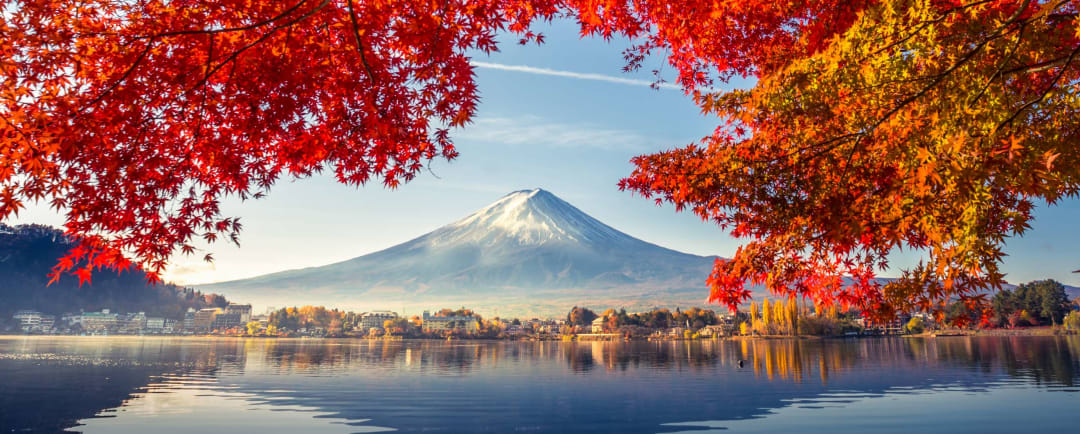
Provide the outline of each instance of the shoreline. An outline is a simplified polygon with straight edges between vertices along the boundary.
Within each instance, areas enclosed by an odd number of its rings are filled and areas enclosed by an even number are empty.
[[[619,342],[642,341],[652,342],[679,341],[722,341],[819,340],[880,338],[925,338],[972,337],[1063,337],[1080,335],[1080,331],[1051,327],[1032,327],[1020,329],[954,330],[942,330],[918,334],[896,335],[815,336],[811,335],[790,336],[778,335],[754,336],[731,336],[727,337],[690,339],[676,338],[666,339],[644,338],[594,340],[573,338],[569,340],[559,336],[540,338],[456,338],[449,340],[445,338],[403,337],[379,337],[375,338],[356,336],[324,337],[289,336],[240,336],[218,335],[50,335],[24,334],[0,334],[0,338],[5,340],[30,338],[35,339],[75,338],[84,339],[148,339],[221,340],[230,339],[319,340],[393,341],[450,341],[525,342]]]

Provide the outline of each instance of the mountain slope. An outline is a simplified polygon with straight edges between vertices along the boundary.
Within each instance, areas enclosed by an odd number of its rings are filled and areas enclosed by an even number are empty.
[[[66,275],[52,285],[48,285],[48,274],[59,258],[76,245],[59,230],[43,225],[29,225],[9,226],[0,223],[0,324],[9,321],[14,310],[33,309],[56,315],[83,310],[94,311],[106,308],[121,312],[133,312],[144,311],[152,315],[162,315],[178,319],[188,307],[226,306],[227,300],[218,295],[201,293],[169,284],[147,285],[144,273],[139,271],[117,272],[106,270],[96,271],[90,284],[79,286],[77,278]]]
[[[523,313],[547,313],[546,305],[558,306],[552,312],[562,313],[572,304],[593,300],[630,305],[635,301],[651,305],[678,303],[701,304],[706,296],[704,282],[715,258],[682,253],[634,238],[595,219],[543,189],[516,191],[460,220],[402,244],[364,256],[329,265],[270,274],[249,279],[199,286],[234,298],[270,304],[322,303],[340,306],[435,306],[439,303],[470,303],[470,307],[518,305]]]

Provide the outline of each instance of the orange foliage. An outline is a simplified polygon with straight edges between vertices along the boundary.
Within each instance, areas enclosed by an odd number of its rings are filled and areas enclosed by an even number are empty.
[[[718,261],[710,279],[711,299],[733,308],[750,297],[745,283],[762,284],[782,298],[805,295],[826,306],[837,302],[883,318],[903,309],[935,309],[957,297],[979,308],[981,289],[999,285],[1003,239],[1028,228],[1034,198],[1052,202],[1077,193],[1080,176],[1080,134],[1071,121],[1080,110],[1073,88],[1080,77],[1077,5],[1064,1],[855,0],[735,1],[677,0],[378,0],[210,1],[0,0],[0,193],[0,220],[16,214],[26,201],[47,201],[67,214],[66,231],[84,242],[56,265],[52,278],[71,272],[85,283],[94,268],[139,266],[154,280],[174,253],[195,254],[194,239],[238,241],[239,219],[219,215],[222,197],[258,198],[281,177],[304,177],[330,168],[340,182],[356,186],[375,179],[391,189],[415,177],[430,160],[457,156],[447,128],[468,124],[479,100],[467,52],[496,51],[496,32],[510,31],[524,43],[544,40],[529,28],[538,21],[564,17],[578,21],[583,36],[627,36],[636,43],[626,50],[627,70],[639,69],[650,54],[664,53],[682,87],[706,113],[720,117],[721,127],[699,144],[634,159],[637,170],[619,186],[691,211],[748,241],[730,260]],[[874,279],[889,253],[899,248],[924,250],[930,260],[889,285]],[[734,76],[756,77],[753,89],[718,92],[716,86]]]

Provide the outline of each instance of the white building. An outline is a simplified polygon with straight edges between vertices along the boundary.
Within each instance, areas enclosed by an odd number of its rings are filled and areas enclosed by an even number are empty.
[[[164,333],[175,333],[180,331],[182,324],[174,319],[169,318],[165,318],[162,331]]]
[[[252,306],[249,304],[241,304],[231,303],[226,307],[225,312],[227,314],[239,314],[239,321],[241,324],[245,324],[251,320],[252,312]]]
[[[591,326],[591,333],[602,333],[603,331],[604,317],[598,317],[592,321]]]
[[[139,313],[125,315],[125,324],[121,325],[124,330],[130,333],[136,333],[145,329],[146,327],[147,318],[144,312],[137,312]]]
[[[83,329],[89,331],[105,331],[115,327],[118,321],[118,315],[114,313],[110,313],[110,309],[104,309],[100,312],[84,312],[81,316],[80,324],[82,324]]]
[[[360,324],[361,330],[382,329],[385,321],[398,318],[398,316],[395,312],[385,311],[375,311],[364,313],[361,317]]]
[[[82,316],[82,312],[76,313],[69,312],[62,315],[61,320],[62,324],[65,324],[69,326],[81,325]]]
[[[12,317],[19,322],[19,327],[25,332],[39,331],[39,332],[51,330],[56,318],[52,315],[44,314],[34,310],[19,310]]]
[[[185,313],[182,323],[182,327],[186,330],[190,330],[194,329],[195,323],[195,315],[196,311],[192,308],[189,307]]]
[[[480,328],[476,317],[468,316],[431,316],[426,310],[423,314],[422,330],[426,332],[433,331],[452,330],[462,330],[468,332],[475,332]]]
[[[155,332],[161,332],[165,327],[165,318],[161,317],[147,317],[145,320],[145,328],[150,331]]]

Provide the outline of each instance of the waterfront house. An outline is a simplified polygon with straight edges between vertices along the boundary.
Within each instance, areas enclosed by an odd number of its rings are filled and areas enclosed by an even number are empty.
[[[162,333],[170,334],[175,333],[181,331],[181,324],[176,320],[169,318],[164,318],[163,324]]]
[[[214,330],[226,330],[243,325],[240,312],[229,312],[221,312],[215,315],[210,328]]]
[[[360,324],[361,329],[365,331],[369,331],[373,329],[382,331],[385,321],[398,318],[398,316],[395,312],[385,311],[373,311],[362,314]]]
[[[25,332],[47,332],[52,329],[55,321],[55,317],[35,310],[20,310],[15,313],[12,318],[19,322],[19,328]]]
[[[598,317],[592,321],[591,326],[591,333],[602,333],[604,326],[604,317]]]
[[[479,329],[477,318],[472,316],[432,316],[428,311],[424,311],[422,319],[422,330],[425,332],[434,332],[446,330],[461,330],[467,332],[475,332]]]
[[[123,316],[123,319],[118,321],[120,327],[120,331],[124,333],[134,334],[139,333],[146,328],[146,322],[147,318],[144,311],[133,314],[127,314]]]
[[[165,327],[165,318],[161,317],[147,317],[145,321],[145,330],[156,333],[161,333]]]
[[[238,320],[240,324],[245,324],[250,321],[252,312],[252,306],[249,304],[244,304],[230,303],[225,309],[226,314],[238,314]]]
[[[192,308],[188,308],[186,312],[182,321],[182,328],[186,330],[193,330],[195,326],[195,317],[196,311]]]
[[[223,310],[219,308],[205,308],[199,310],[194,313],[193,322],[193,329],[201,331],[206,331],[211,330],[215,319],[218,314],[223,313]]]
[[[103,309],[99,312],[84,312],[81,316],[80,322],[83,329],[89,332],[106,332],[116,327],[119,319],[117,314],[111,313],[109,309]]]
[[[698,332],[701,336],[706,337],[720,337],[727,336],[731,334],[731,330],[725,325],[709,325],[700,329]]]

